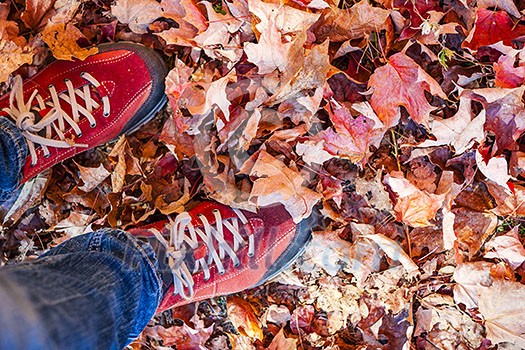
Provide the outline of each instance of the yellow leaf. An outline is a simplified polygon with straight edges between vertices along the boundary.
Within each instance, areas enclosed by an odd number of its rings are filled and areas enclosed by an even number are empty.
[[[79,47],[77,40],[84,37],[80,30],[70,23],[66,24],[58,23],[50,23],[46,27],[42,33],[42,38],[50,48],[55,58],[61,60],[73,60],[74,57],[84,61],[88,56],[98,53],[98,48],[92,48],[88,49]]]
[[[234,296],[227,299],[227,307],[229,319],[241,334],[252,338],[263,339],[263,333],[258,319],[254,312],[254,310],[250,303],[239,297]]]
[[[21,47],[17,45],[12,41],[0,40],[0,52],[3,52],[0,56],[0,82],[5,82],[10,74],[24,64],[29,64],[32,62],[34,54],[32,50],[29,46]]]

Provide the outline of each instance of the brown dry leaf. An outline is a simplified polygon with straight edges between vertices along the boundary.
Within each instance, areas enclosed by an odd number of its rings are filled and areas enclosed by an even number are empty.
[[[38,29],[42,26],[46,24],[47,22],[55,12],[54,5],[57,0],[25,0],[25,10],[22,12],[21,17],[26,26],[34,30]]]
[[[11,73],[23,65],[32,63],[33,58],[34,54],[33,50],[28,46],[23,47],[19,47],[15,42],[11,41],[7,41],[2,39],[0,42],[0,52],[2,53],[0,56],[0,82],[5,82]]]
[[[104,168],[103,164],[101,164],[95,168],[85,167],[77,164],[78,169],[79,167],[80,177],[84,184],[78,188],[85,192],[89,192],[95,188],[103,182],[107,177],[112,174]]]
[[[207,56],[221,60],[227,63],[236,63],[243,55],[242,45],[239,39],[239,35],[233,35],[242,29],[246,36],[251,37],[251,29],[247,22],[243,19],[239,19],[230,12],[230,4],[232,7],[235,3],[225,2],[226,6],[222,6],[221,12],[215,11],[211,2],[201,2],[206,8],[209,27],[193,39],[197,46],[203,49]],[[243,7],[247,7],[247,3],[243,3]]]
[[[237,330],[243,335],[254,339],[263,340],[263,332],[258,318],[252,305],[241,297],[236,296],[232,296],[227,298],[227,310],[229,319]]]
[[[525,262],[525,249],[518,236],[518,225],[508,232],[502,235],[495,237],[485,244],[485,252],[484,257],[490,259],[500,259],[506,261],[509,266],[514,270],[515,270]]]
[[[321,195],[303,186],[304,178],[297,172],[288,168],[285,164],[275,158],[263,150],[259,155],[249,175],[258,177],[254,182],[252,190],[250,194],[250,201],[254,202],[257,206],[266,206],[279,203],[284,205],[286,209],[291,215],[296,224],[311,214],[314,205],[321,199]]]
[[[297,348],[297,339],[291,338],[286,338],[284,334],[284,328],[281,328],[281,329],[273,339],[271,343],[268,348],[268,350],[296,350]]]
[[[489,236],[492,235],[497,226],[498,222],[497,216],[489,212],[485,213],[473,211],[466,208],[456,208],[451,211],[455,215],[454,222],[454,231],[461,248],[468,251],[470,259],[478,252],[482,245]]]
[[[61,221],[55,225],[54,230],[58,232],[64,232],[69,238],[77,236],[83,234],[89,230],[89,225],[93,220],[96,214],[91,215],[73,211],[69,216]]]
[[[171,346],[176,345],[178,350],[188,350],[203,349],[205,343],[213,332],[214,324],[213,324],[208,327],[204,327],[204,325],[198,324],[195,330],[185,323],[181,326],[172,326],[168,328],[165,328],[161,326],[147,327],[142,333],[153,338],[162,339],[164,346]]]
[[[55,58],[59,60],[72,60],[76,58],[83,60],[89,56],[97,53],[98,49],[95,47],[88,49],[80,47],[78,44],[79,39],[85,38],[81,31],[71,23],[64,24],[62,23],[55,23],[49,22],[42,33],[42,38],[50,48]]]
[[[50,178],[51,172],[47,171],[38,175],[34,178],[24,184],[14,203],[11,203],[11,206],[3,219],[2,226],[8,227],[19,220],[27,210],[40,201],[44,195]]]
[[[505,149],[512,150],[516,150],[519,142],[516,142],[525,130],[525,124],[524,120],[525,114],[522,98],[525,91],[525,85],[520,87],[511,89],[503,88],[487,88],[463,91],[461,94],[467,97],[482,104],[486,112],[486,121],[484,127],[485,131],[492,132],[495,136],[496,141],[494,146],[492,146],[491,156],[500,155]]]
[[[430,114],[435,108],[429,104],[425,95],[425,90],[444,99],[448,98],[447,97],[437,82],[428,74],[414,61],[409,57],[403,53],[397,53],[390,57],[387,65],[376,69],[370,78],[368,86],[372,91],[372,95],[370,99],[370,103],[380,120],[389,128],[397,124],[400,117],[400,106],[405,107],[412,119],[418,123],[428,126],[428,121]]]
[[[268,107],[289,100],[296,100],[308,104],[307,101],[300,100],[308,96],[303,91],[318,88],[320,93],[327,80],[329,72],[331,68],[328,52],[328,40],[322,44],[314,46],[311,50],[306,50],[303,55],[299,55],[299,57],[286,57],[286,72],[282,77],[280,86],[269,99],[264,102]],[[301,51],[299,45],[304,37],[296,39],[292,44],[297,46],[293,50],[295,55],[297,50]],[[320,99],[314,105],[311,111],[314,115],[319,107]]]
[[[368,0],[363,0],[348,9],[341,9],[333,7],[324,11],[322,16],[313,28],[317,41],[322,42],[329,38],[331,42],[342,42],[351,39],[356,39],[368,36],[372,32],[379,32],[385,28],[385,24],[390,14],[391,10],[387,10],[377,7],[373,7]]]
[[[445,194],[436,195],[427,193],[426,191],[422,191],[405,179],[402,174],[395,173],[386,176],[384,181],[398,196],[394,209],[399,220],[413,227],[423,227],[431,225],[429,220],[433,219],[438,211],[442,206],[445,198]]]
[[[466,346],[466,349],[478,349],[481,345],[484,330],[482,326],[474,322],[468,315],[457,308],[451,296],[439,294],[430,294],[420,300],[421,304],[416,313],[416,318],[414,335],[423,337],[429,341],[435,346],[440,349],[456,349],[462,346]]]
[[[491,211],[497,215],[504,216],[508,215],[517,216],[521,216],[525,215],[525,188],[514,184],[512,191],[509,191],[508,186],[501,186],[491,181],[487,181],[488,190],[497,203],[497,207]]]
[[[156,0],[118,0],[115,5],[111,5],[111,12],[121,23],[128,24],[129,28],[135,33],[140,34],[146,33],[149,26],[154,20],[162,16],[162,7]]]
[[[17,22],[9,20],[8,21],[8,17],[10,12],[10,7],[9,3],[2,3],[0,6],[0,40],[12,41],[19,46],[23,47],[26,43],[25,37],[19,36],[19,30]]]

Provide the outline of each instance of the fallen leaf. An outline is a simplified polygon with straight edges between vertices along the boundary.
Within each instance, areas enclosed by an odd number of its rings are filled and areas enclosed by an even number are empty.
[[[388,185],[397,196],[396,202],[394,209],[399,220],[413,227],[423,227],[431,225],[429,221],[434,218],[437,212],[442,206],[445,198],[445,194],[438,195],[434,194],[430,194],[425,191],[420,190],[399,174],[393,174],[385,176],[384,182]]]
[[[289,310],[286,306],[282,305],[271,304],[266,311],[264,319],[269,322],[282,326],[286,324],[291,318],[291,315]]]
[[[59,60],[72,60],[76,58],[83,60],[89,56],[97,53],[98,50],[95,46],[89,49],[83,48],[78,45],[78,40],[85,38],[80,30],[71,23],[64,24],[60,23],[53,23],[49,22],[42,33],[42,38],[49,47],[55,58]]]
[[[427,100],[424,91],[427,91],[446,100],[446,96],[437,82],[429,75],[415,62],[403,53],[397,53],[390,57],[387,65],[376,69],[370,78],[368,85],[372,92],[370,103],[380,120],[384,123],[386,128],[390,128],[398,123],[400,116],[399,106],[405,107],[413,120],[427,126],[430,112],[436,109],[430,105]]]
[[[364,235],[364,237],[371,240],[379,246],[385,253],[390,259],[397,261],[402,264],[405,269],[409,275],[413,274],[419,271],[419,268],[398,243],[391,239],[381,234]]]
[[[516,6],[513,0],[478,0],[477,3],[478,8],[488,8],[495,7],[499,9],[504,10],[509,14],[517,18],[521,18],[521,14],[517,7]]]
[[[522,97],[525,90],[525,86],[513,89],[495,88],[488,88],[472,90],[465,90],[462,94],[466,97],[481,103],[486,111],[486,121],[484,127],[485,130],[494,134],[496,139],[496,143],[492,148],[491,156],[495,156],[500,155],[505,149],[514,150],[517,146],[516,142],[525,129],[524,115],[525,117],[524,105],[522,101]]]
[[[521,65],[517,67],[514,67],[515,59],[513,56],[505,55],[499,56],[498,62],[495,62],[493,66],[495,73],[495,86],[503,88],[515,88],[521,86],[525,80],[525,66]]]
[[[54,7],[56,0],[25,0],[25,8],[21,15],[22,20],[26,26],[34,30],[36,30],[45,25],[50,18],[56,13]]]
[[[305,181],[299,173],[290,169],[283,163],[269,154],[265,151],[261,151],[249,175],[257,178],[253,184],[252,190],[250,194],[250,200],[258,206],[266,206],[279,203],[284,205],[285,209],[290,213],[295,223],[297,223],[311,214],[313,207],[322,196],[302,185]]]
[[[335,7],[324,10],[321,17],[317,22],[312,29],[316,36],[317,42],[324,42],[327,38],[332,42],[341,42],[352,39],[356,39],[366,37],[373,32],[379,32],[386,28],[386,22],[392,10],[387,10],[377,7],[372,6],[368,0],[362,0],[348,9],[342,9]]]
[[[506,11],[496,11],[480,8],[477,11],[476,21],[474,26],[465,40],[462,44],[462,47],[471,49],[472,50],[478,50],[480,46],[485,46],[497,43],[501,41],[506,45],[510,45],[511,40],[525,34],[525,26],[520,24],[515,25],[512,19]]]
[[[479,250],[487,238],[494,233],[498,223],[498,219],[497,216],[490,212],[482,213],[461,207],[452,209],[452,213],[455,215],[454,220],[454,231],[459,243],[459,247],[467,251],[469,255],[471,259]]]
[[[287,34],[303,32],[309,29],[319,19],[320,14],[303,11],[290,6],[274,3],[252,0],[248,0],[249,11],[259,19],[258,23],[255,23],[255,27],[259,33],[264,33],[272,24],[283,34]]]
[[[289,59],[290,51],[293,46],[297,44],[295,41],[282,43],[281,33],[278,29],[275,23],[275,15],[269,18],[268,28],[263,32],[261,34],[257,43],[249,43],[245,44],[244,49],[249,61],[256,65],[258,69],[258,73],[262,75],[271,73],[277,69],[283,73],[290,64]]]
[[[105,169],[102,163],[98,167],[94,168],[85,167],[77,164],[78,169],[79,167],[80,177],[84,184],[78,188],[85,192],[89,192],[101,184],[105,179],[111,175],[111,173]]]
[[[0,82],[5,82],[8,78],[10,74],[23,65],[32,63],[34,54],[32,49],[28,46],[23,47],[19,47],[16,43],[11,41],[7,41],[2,39],[0,42],[0,52],[2,53],[0,56]]]
[[[162,16],[162,7],[156,0],[117,0],[115,4],[111,6],[111,12],[121,23],[128,24],[130,29],[135,33],[140,34],[146,33],[150,24],[156,19]]]
[[[286,338],[284,334],[284,328],[281,328],[281,329],[273,339],[268,348],[266,349],[271,350],[296,350],[297,348],[297,339],[291,338]]]
[[[518,225],[511,230],[503,235],[497,236],[485,244],[485,252],[484,257],[490,259],[500,259],[506,261],[513,270],[515,270],[525,262],[525,249],[518,236]]]
[[[227,299],[227,306],[228,316],[233,325],[242,335],[261,340],[263,339],[263,332],[259,321],[251,304],[242,298],[236,296],[232,296]]]
[[[377,129],[374,121],[362,115],[359,115],[355,117],[351,115],[349,110],[343,105],[341,105],[334,100],[331,100],[328,110],[330,119],[334,127],[323,130],[314,137],[314,139],[324,141],[324,150],[334,156],[348,159],[355,164],[366,160],[370,154],[370,145],[377,146],[382,138],[385,131],[383,128]]]
[[[478,288],[478,306],[480,314],[483,316],[485,326],[487,333],[486,337],[494,344],[505,342],[509,342],[519,346],[525,349],[525,324],[523,321],[523,315],[525,312],[525,286],[521,283],[503,280],[495,280],[491,286]]]
[[[475,117],[472,116],[471,100],[467,98],[460,98],[459,106],[456,113],[453,117],[446,119],[434,119],[429,122],[431,132],[436,138],[436,140],[428,140],[418,145],[418,147],[432,147],[444,145],[449,145],[453,146],[456,154],[462,154],[472,146],[476,142],[481,143],[485,136],[483,127],[485,122],[485,110],[483,110]]]
[[[509,173],[507,161],[504,157],[492,157],[486,163],[478,149],[476,151],[476,164],[481,173],[489,179],[493,181],[497,184],[504,187],[508,187],[507,184],[511,177]]]
[[[195,330],[185,323],[181,326],[172,326],[168,328],[165,328],[161,326],[148,327],[143,331],[145,335],[162,339],[164,346],[171,346],[176,345],[179,350],[205,350],[204,345],[213,332],[214,326],[213,324],[208,327],[198,327]]]
[[[478,308],[478,287],[481,286],[487,287],[493,284],[493,279],[490,273],[490,269],[493,264],[485,261],[480,261],[472,263],[462,263],[457,266],[452,277],[456,282],[454,289],[454,299],[457,304],[464,304],[467,309]]]
[[[508,215],[517,216],[521,216],[525,215],[525,188],[514,184],[512,192],[510,191],[508,185],[500,186],[490,181],[487,181],[488,189],[490,193],[497,203],[497,207],[491,210],[497,215],[504,216]]]

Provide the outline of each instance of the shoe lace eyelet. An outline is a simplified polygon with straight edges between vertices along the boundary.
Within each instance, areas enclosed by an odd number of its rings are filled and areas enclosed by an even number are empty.
[[[237,268],[240,267],[241,263],[240,262],[233,265],[236,269]]]
[[[54,84],[49,84],[48,86],[48,90],[49,89],[55,88]]]
[[[94,128],[98,125],[95,123],[94,123],[90,124],[91,129],[92,128]]]
[[[83,136],[83,133],[81,132],[78,134],[76,134],[76,137],[79,138]]]
[[[65,77],[64,82],[68,83],[66,82],[70,82],[72,81],[68,78],[66,78]]]
[[[223,271],[218,271],[218,274],[222,276],[223,275],[225,274],[225,270],[221,270]]]
[[[210,277],[206,278],[207,277],[203,278],[203,282],[204,281],[206,282],[210,280]]]
[[[110,116],[110,113],[108,112],[103,112],[103,117],[107,118],[108,117]]]
[[[80,73],[80,77],[84,78],[84,77],[86,73],[87,72],[83,71]]]
[[[247,256],[250,258],[254,257],[255,254],[253,253],[247,253]]]
[[[46,154],[44,154],[43,157],[45,158],[49,158],[50,157],[50,153]]]

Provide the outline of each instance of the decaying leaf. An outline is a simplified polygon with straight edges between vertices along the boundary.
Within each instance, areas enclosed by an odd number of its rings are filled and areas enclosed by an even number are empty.
[[[331,8],[324,11],[322,17],[315,25],[313,30],[318,41],[322,42],[329,38],[333,42],[340,42],[352,39],[361,38],[367,36],[372,32],[378,32],[385,28],[385,23],[391,11],[377,7],[371,6],[368,0],[362,0],[348,9]]]
[[[119,0],[111,7],[112,13],[121,23],[128,24],[130,29],[134,32],[138,34],[146,33],[149,25],[156,19],[162,15],[162,7],[156,0]]]
[[[25,64],[29,64],[32,62],[34,54],[32,49],[28,46],[23,47],[19,47],[16,43],[12,41],[0,40],[0,52],[3,52],[0,56],[0,82],[5,82],[10,74],[21,66]]]
[[[25,0],[25,10],[22,12],[21,17],[26,26],[34,30],[46,24],[48,19],[55,13],[54,7],[56,0]]]
[[[442,206],[445,198],[444,194],[439,195],[433,194],[420,190],[399,174],[386,175],[384,182],[389,185],[392,190],[398,197],[394,209],[400,220],[409,225],[415,227],[424,227],[430,225],[429,220],[433,219],[438,211]]]
[[[84,38],[84,37],[81,31],[71,23],[64,24],[60,23],[49,23],[42,33],[42,38],[50,48],[53,55],[56,59],[65,60],[72,60],[76,58],[83,60],[89,56],[97,53],[98,49],[95,47],[88,49],[80,47],[77,40]]]
[[[437,140],[427,140],[417,147],[430,147],[444,145],[450,145],[454,147],[456,154],[461,154],[471,147],[474,142],[481,143],[485,136],[483,127],[485,122],[485,112],[483,109],[477,116],[473,116],[471,108],[471,100],[467,98],[461,98],[459,104],[458,111],[453,117],[446,119],[435,119],[430,122],[431,131]]]
[[[321,196],[303,185],[305,181],[299,173],[289,168],[283,163],[266,152],[262,150],[250,173],[251,176],[257,177],[253,185],[252,191],[250,194],[250,200],[259,206],[266,206],[279,203],[284,205],[286,209],[291,215],[294,221],[298,222],[307,217],[311,214],[313,207],[318,201]]]
[[[251,338],[262,340],[263,334],[260,323],[251,304],[240,297],[233,296],[228,298],[227,303],[228,314],[232,323],[240,333]]]

